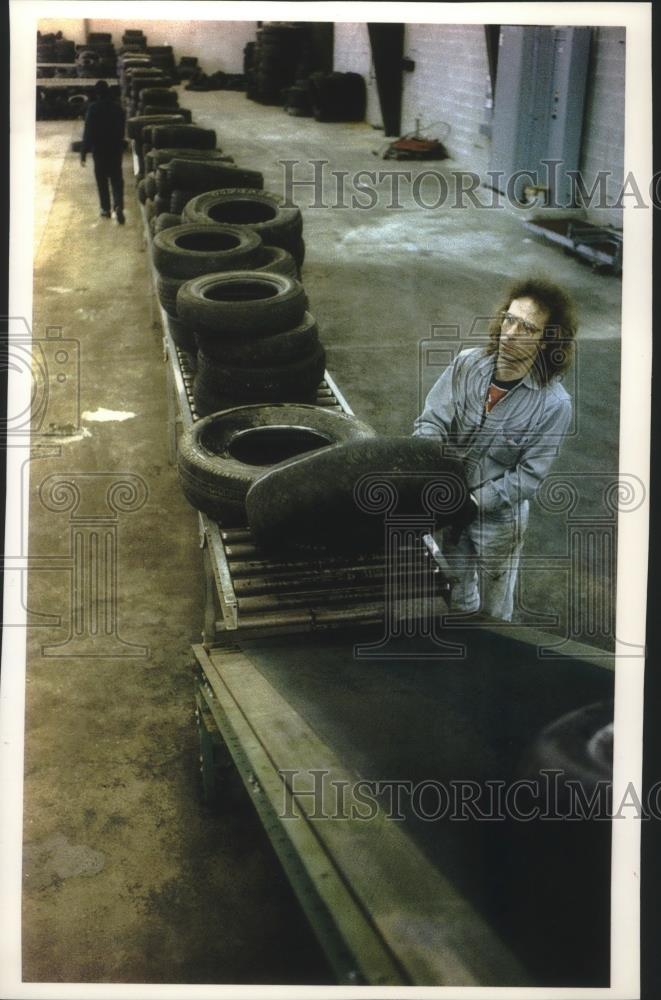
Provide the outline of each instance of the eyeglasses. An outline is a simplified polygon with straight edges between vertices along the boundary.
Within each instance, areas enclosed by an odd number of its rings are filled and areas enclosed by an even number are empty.
[[[530,336],[536,335],[542,332],[541,328],[507,311],[500,313],[502,324],[509,326],[518,326],[522,331]]]

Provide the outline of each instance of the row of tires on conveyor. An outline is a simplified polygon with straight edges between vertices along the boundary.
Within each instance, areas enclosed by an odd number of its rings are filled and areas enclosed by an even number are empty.
[[[303,255],[301,210],[286,206],[278,196],[257,189],[239,188],[206,192],[189,200],[181,216],[169,212],[156,217],[152,247],[159,299],[169,318],[169,329],[178,348],[186,353],[194,375],[194,404],[200,417],[238,403],[280,401],[314,401],[325,369],[325,354],[299,278]],[[172,160],[170,170],[186,162]]]
[[[147,170],[138,187],[139,197],[153,208],[152,247],[159,299],[169,318],[169,329],[180,351],[185,352],[195,373],[193,389],[195,409],[202,419],[180,441],[179,468],[185,495],[196,508],[225,521],[246,523],[249,488],[254,485],[251,520],[258,540],[268,548],[282,540],[281,526],[291,515],[291,505],[268,485],[262,502],[256,479],[280,458],[290,459],[315,451],[314,462],[331,463],[332,473],[320,471],[317,485],[333,480],[330,506],[355,512],[352,488],[346,477],[374,462],[382,470],[387,456],[406,465],[428,465],[433,451],[428,442],[406,439],[372,441],[374,431],[355,418],[313,405],[325,370],[325,353],[299,277],[305,253],[300,210],[263,189],[263,175],[232,165],[216,147],[216,133],[186,123],[148,124],[137,117],[129,124]],[[374,541],[374,521],[345,526],[337,537],[341,518],[325,518],[326,537],[320,540],[316,514],[296,518],[300,549],[368,545]],[[207,449],[219,426],[235,419],[240,423],[232,430],[230,452],[222,456]],[[212,183],[235,181],[241,177],[242,185],[192,193]],[[349,447],[349,454],[336,457],[333,444]],[[314,500],[310,509],[324,510],[324,500]],[[369,451],[354,450],[369,438]]]

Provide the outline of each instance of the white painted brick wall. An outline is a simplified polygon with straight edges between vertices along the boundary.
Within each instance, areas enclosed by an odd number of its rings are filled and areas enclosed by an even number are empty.
[[[422,127],[440,121],[449,124],[449,133],[444,141],[451,155],[464,168],[480,173],[488,167],[489,139],[479,134],[479,127],[485,120],[485,103],[489,89],[487,53],[483,25],[435,25],[407,24],[405,30],[404,54],[415,61],[415,70],[411,73],[405,72],[403,77],[402,132],[414,131],[416,117],[420,119]],[[439,130],[432,128],[431,133],[440,137]]]

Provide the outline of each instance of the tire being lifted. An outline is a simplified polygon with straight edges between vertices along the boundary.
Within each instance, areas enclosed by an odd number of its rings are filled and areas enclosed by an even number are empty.
[[[373,429],[352,415],[334,413],[314,406],[281,404],[237,407],[213,414],[197,422],[182,434],[179,442],[178,469],[184,495],[193,506],[215,519],[235,524],[245,524],[245,498],[250,485],[271,466],[316,449],[321,449],[344,442],[374,437]]]
[[[197,331],[210,331],[216,338],[254,338],[279,333],[292,328],[300,323],[307,308],[307,298],[303,287],[297,280],[279,274],[254,271],[236,271],[204,275],[187,282],[180,287],[177,297],[177,315]]]
[[[466,482],[462,463],[457,459],[442,456],[437,440],[412,437],[380,437],[366,441],[354,441],[310,455],[305,455],[273,467],[256,480],[246,498],[248,521],[257,542],[267,550],[282,551],[284,546],[309,553],[320,552],[352,553],[382,551],[385,543],[384,518],[394,513],[411,517],[427,514],[439,528],[449,524],[470,523],[475,511]]]

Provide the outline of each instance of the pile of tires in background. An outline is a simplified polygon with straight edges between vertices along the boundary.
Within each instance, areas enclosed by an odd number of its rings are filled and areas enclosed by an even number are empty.
[[[309,34],[310,26],[305,24],[265,23],[257,33],[257,42],[247,44],[244,49],[244,72],[246,76],[246,94],[249,99],[268,105],[280,105],[290,115],[312,117],[321,122],[348,122],[364,120],[366,109],[366,88],[364,78],[359,74],[322,71],[315,63],[315,53]]]
[[[117,55],[110,33],[99,32],[89,34],[86,42],[81,45],[76,45],[76,71],[78,76],[82,78],[98,78],[115,77],[117,70]]]
[[[37,30],[37,63],[74,63],[76,58],[76,46],[74,41],[66,39],[61,31],[43,34]]]

